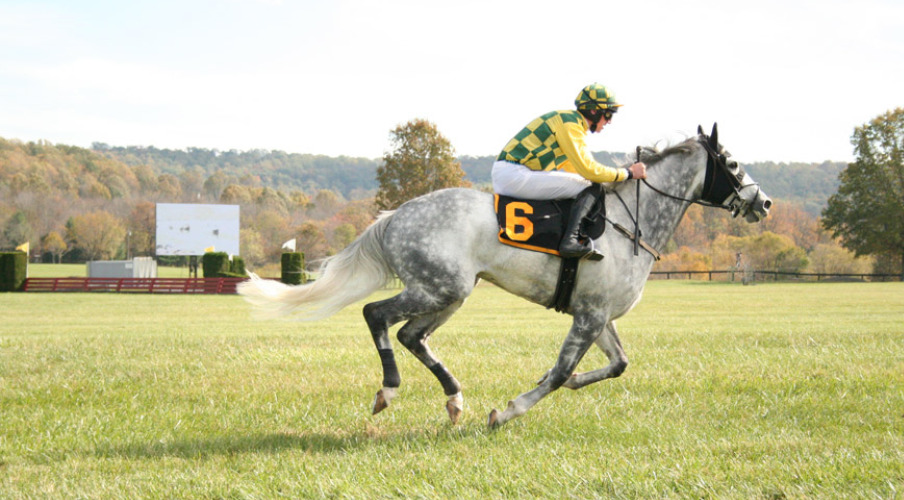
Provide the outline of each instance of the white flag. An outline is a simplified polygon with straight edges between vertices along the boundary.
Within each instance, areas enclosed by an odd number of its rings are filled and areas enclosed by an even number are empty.
[[[296,249],[296,239],[292,239],[288,241],[287,241],[282,245],[282,249],[285,249],[295,253]]]

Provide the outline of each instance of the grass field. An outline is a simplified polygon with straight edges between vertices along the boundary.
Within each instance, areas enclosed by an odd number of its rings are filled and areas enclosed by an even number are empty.
[[[748,287],[724,283],[658,281],[649,283],[642,304],[618,324],[631,364],[623,377],[575,391],[559,390],[522,417],[492,432],[486,428],[487,413],[527,389],[553,364],[570,318],[517,299],[491,286],[480,286],[462,310],[430,340],[433,348],[464,386],[465,412],[458,427],[449,424],[439,383],[409,353],[397,351],[404,385],[392,407],[374,417],[368,411],[381,379],[379,361],[357,304],[318,323],[256,322],[238,296],[0,293],[0,498],[904,498],[904,287],[901,283],[765,284]],[[581,362],[580,371],[604,366],[604,354],[595,349]]]

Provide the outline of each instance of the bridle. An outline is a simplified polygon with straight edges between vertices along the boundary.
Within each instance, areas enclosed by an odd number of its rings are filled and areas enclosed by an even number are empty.
[[[717,125],[714,124],[712,133],[709,137],[703,132],[702,127],[698,127],[698,142],[707,153],[707,164],[703,190],[699,199],[689,199],[667,193],[650,184],[646,179],[642,180],[645,185],[658,194],[678,201],[710,207],[725,209],[731,212],[733,217],[747,214],[751,208],[751,204],[741,197],[741,191],[752,186],[756,187],[758,193],[751,199],[756,199],[760,191],[759,183],[742,184],[746,174],[736,161],[729,161],[730,154],[726,153],[718,143],[718,136]]]
[[[708,137],[698,125],[698,142],[707,154],[707,164],[702,195],[696,199],[690,199],[667,193],[650,184],[646,179],[642,179],[643,184],[659,195],[681,202],[729,210],[734,218],[740,215],[747,216],[753,205],[741,197],[741,191],[753,185],[758,191],[752,199],[757,199],[760,191],[759,183],[742,184],[746,174],[736,161],[728,161],[729,155],[718,142],[717,124],[713,124],[712,132]],[[630,210],[618,191],[613,191],[624,207],[635,226],[634,234],[606,216],[606,220],[627,237],[633,240],[654,256],[656,260],[660,259],[660,253],[641,239],[642,233],[639,228],[638,218]],[[638,187],[638,201],[640,192]]]

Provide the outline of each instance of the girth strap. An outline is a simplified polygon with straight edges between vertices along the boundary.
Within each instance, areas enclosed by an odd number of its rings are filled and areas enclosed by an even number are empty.
[[[556,312],[565,312],[569,306],[573,291],[576,284],[576,280],[577,270],[580,258],[567,258],[562,260],[560,268],[559,277],[553,297],[551,301],[547,306],[547,309],[555,308]]]

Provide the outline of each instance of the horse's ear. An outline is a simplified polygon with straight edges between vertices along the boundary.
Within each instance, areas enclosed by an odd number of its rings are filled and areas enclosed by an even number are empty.
[[[710,145],[714,148],[712,149],[717,150],[719,145],[718,138],[718,136],[717,123],[714,122],[711,134],[710,135]]]
[[[697,131],[698,135],[705,136],[704,132],[701,125],[698,125],[698,127]]]

